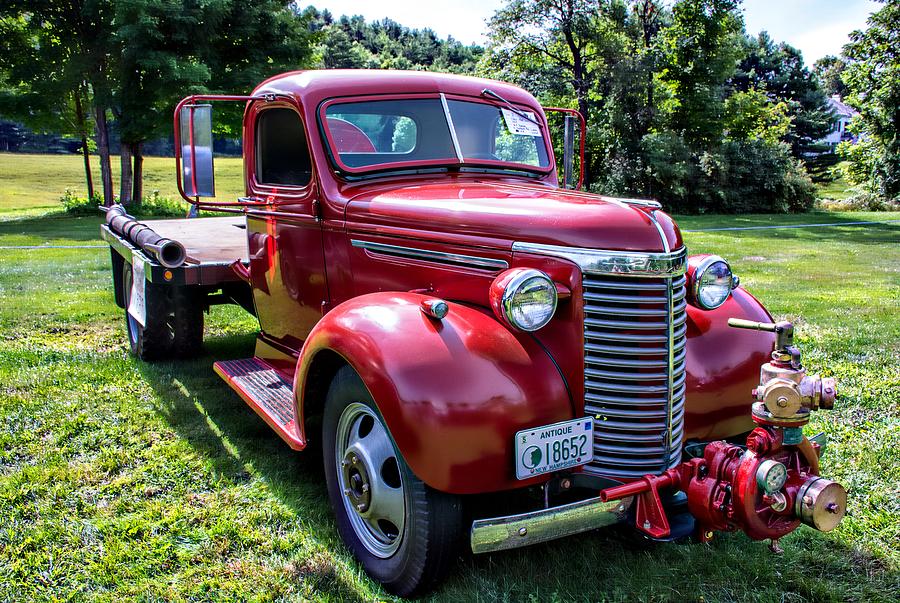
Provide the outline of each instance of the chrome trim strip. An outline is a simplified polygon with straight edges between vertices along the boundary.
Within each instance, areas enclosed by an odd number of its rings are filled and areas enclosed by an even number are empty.
[[[428,261],[462,267],[472,268],[484,270],[499,271],[507,269],[509,265],[507,261],[503,260],[464,255],[381,243],[351,239],[351,246],[361,248],[376,253],[393,256]]]
[[[660,474],[668,469],[672,443],[672,429],[674,400],[673,396],[674,390],[674,320],[673,283],[672,279],[667,279],[667,292],[668,304],[667,330],[668,340],[666,346],[668,350],[667,360],[668,364],[667,370],[668,380],[666,428],[664,445],[665,451],[663,465],[660,470]]]
[[[668,240],[659,222],[655,216],[655,211],[646,212],[652,223],[653,223],[657,230],[663,245],[665,252],[670,252],[671,250]]]
[[[512,251],[564,258],[576,263],[584,274],[601,274],[652,278],[680,276],[686,273],[687,251],[685,247],[669,252],[653,253],[610,251],[519,242],[512,244]]]
[[[611,525],[625,521],[629,507],[634,502],[632,498],[604,503],[597,497],[556,507],[515,515],[477,520],[473,522],[470,534],[470,542],[473,553],[477,554],[511,549],[548,541]]]
[[[447,123],[449,127],[451,138],[457,158],[460,163],[464,163],[464,159],[455,129],[445,94],[441,92],[440,98]]]

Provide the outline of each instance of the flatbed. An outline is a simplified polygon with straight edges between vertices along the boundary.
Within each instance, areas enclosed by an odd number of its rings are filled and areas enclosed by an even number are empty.
[[[187,260],[183,266],[173,269],[167,269],[159,264],[153,256],[142,251],[124,237],[115,233],[105,224],[101,226],[101,238],[124,258],[137,257],[144,262],[146,279],[152,283],[169,283],[181,285],[197,285],[212,286],[242,280],[232,268],[232,264],[237,261],[245,265],[249,262],[246,233],[246,222],[243,216],[219,217],[141,221],[162,236],[179,242],[186,248]],[[172,274],[170,278],[164,278],[167,271]]]

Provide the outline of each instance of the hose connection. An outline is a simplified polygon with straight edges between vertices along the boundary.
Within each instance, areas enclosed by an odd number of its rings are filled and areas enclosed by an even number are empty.
[[[847,494],[842,485],[819,476],[819,457],[823,448],[804,436],[802,430],[813,410],[833,408],[837,388],[833,379],[806,375],[800,360],[800,352],[793,344],[793,326],[789,323],[759,323],[731,318],[729,326],[776,333],[776,345],[771,360],[762,366],[759,386],[755,389],[751,412],[757,426],[748,436],[744,447],[718,440],[707,444],[701,457],[691,459],[659,475],[647,475],[633,482],[600,491],[603,502],[636,496],[635,519],[637,528],[653,538],[666,538],[671,532],[659,494],[659,490],[676,489],[686,493],[689,510],[696,520],[699,538],[703,541],[711,539],[716,531],[742,530],[753,540],[771,539],[771,551],[780,552],[779,539],[803,523],[821,531],[830,531],[838,525],[846,512]]]

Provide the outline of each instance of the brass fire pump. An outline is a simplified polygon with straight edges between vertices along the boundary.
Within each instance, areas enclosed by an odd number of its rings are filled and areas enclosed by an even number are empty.
[[[664,538],[670,534],[669,524],[658,491],[667,488],[680,490],[687,495],[688,508],[697,522],[700,540],[708,540],[716,530],[742,530],[753,540],[772,539],[772,550],[779,550],[777,540],[797,528],[801,522],[822,531],[833,530],[846,512],[847,493],[840,484],[819,476],[820,446],[805,437],[801,428],[809,421],[811,410],[833,408],[836,392],[835,379],[807,375],[802,365],[800,352],[793,344],[793,326],[790,322],[762,323],[730,318],[729,326],[776,333],[776,345],[770,361],[762,365],[760,383],[753,393],[751,416],[757,427],[750,433],[744,447],[718,440],[707,444],[701,457],[691,459],[658,475],[647,475],[633,482],[603,490],[599,496],[604,502],[636,495],[635,518],[637,528],[654,538]]]

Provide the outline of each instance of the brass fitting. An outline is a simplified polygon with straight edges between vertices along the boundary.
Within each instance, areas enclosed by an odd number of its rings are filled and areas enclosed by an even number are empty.
[[[821,409],[832,409],[836,398],[836,381],[832,378],[823,378],[818,375],[808,376],[802,365],[800,351],[793,343],[793,326],[790,322],[762,323],[731,318],[728,322],[729,326],[776,333],[776,344],[771,361],[762,365],[759,387],[753,391],[757,402],[753,404],[753,416],[758,422],[787,427],[800,427],[808,422],[810,412]]]

